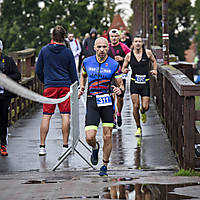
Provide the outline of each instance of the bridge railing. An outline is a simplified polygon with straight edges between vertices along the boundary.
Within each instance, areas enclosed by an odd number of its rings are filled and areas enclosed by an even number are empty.
[[[42,84],[35,75],[35,49],[26,49],[24,50],[15,52],[11,52],[7,55],[12,56],[15,61],[18,67],[18,69],[21,73],[22,74],[22,78],[20,82],[20,84],[29,89],[36,92],[37,93],[41,94],[43,90],[43,86]],[[37,103],[36,103],[32,101],[21,97],[16,97],[18,98],[14,98],[11,100],[10,109],[8,116],[8,120],[9,120],[8,124],[9,126],[13,124],[22,116],[28,111],[33,108],[34,108]]]
[[[157,77],[151,77],[151,91],[152,97],[157,106],[159,112],[167,131],[169,139],[178,161],[181,167],[185,169],[191,168],[193,169],[200,168],[200,159],[195,157],[195,144],[200,144],[200,135],[196,127],[195,121],[200,121],[200,110],[195,110],[195,96],[200,96],[200,85],[197,85],[190,80],[185,74],[176,68],[167,64],[166,66],[158,66],[158,72],[159,72]],[[179,67],[182,71],[187,68],[185,62],[183,67],[179,62]]]

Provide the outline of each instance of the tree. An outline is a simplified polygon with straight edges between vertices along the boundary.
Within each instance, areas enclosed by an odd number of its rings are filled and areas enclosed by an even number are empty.
[[[42,0],[4,0],[1,4],[1,9],[0,22],[1,26],[0,39],[2,39],[8,51],[22,50],[26,48],[33,47],[37,49],[37,52],[46,44],[50,42],[50,30],[58,24],[63,26],[68,32],[73,32],[77,36],[83,36],[87,32],[89,32],[91,28],[95,27],[101,34],[103,30],[107,29],[111,22],[114,15],[115,5],[114,0]],[[45,6],[40,6],[42,4]]]
[[[197,54],[200,54],[200,36],[199,38],[200,34],[200,11],[199,13],[200,7],[200,0],[196,0],[194,10],[193,9],[194,13],[193,11],[194,15],[194,20],[196,23],[194,29],[195,36],[195,40],[197,44]]]

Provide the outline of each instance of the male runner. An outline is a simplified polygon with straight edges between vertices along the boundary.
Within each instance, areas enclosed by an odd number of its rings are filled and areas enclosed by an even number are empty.
[[[113,117],[113,101],[110,88],[111,84],[111,80],[114,76],[114,78],[118,87],[112,86],[113,90],[116,95],[121,95],[124,91],[123,82],[119,73],[119,65],[120,64],[107,55],[108,49],[108,43],[107,39],[101,37],[95,40],[94,48],[96,52],[96,55],[84,59],[82,66],[82,71],[80,81],[79,97],[84,93],[86,81],[88,77],[88,88],[87,97],[85,130],[86,132],[86,141],[93,149],[91,157],[91,161],[93,165],[97,165],[98,161],[99,144],[96,140],[97,129],[101,118],[102,121],[103,131],[103,142],[104,140],[103,149],[103,165],[100,169],[99,176],[107,176],[107,167],[112,148],[112,139]]]
[[[131,51],[130,50],[126,45],[121,42],[120,41],[120,35],[118,30],[116,29],[112,29],[109,31],[109,35],[111,43],[109,44],[109,48],[108,55],[114,59],[120,64],[120,69],[123,65],[124,59],[126,55],[127,54]],[[123,107],[123,95],[119,95],[121,96],[117,96],[117,124],[119,128],[122,124],[121,112]],[[126,84],[125,79],[126,81],[126,76],[122,75],[123,82],[125,87]],[[115,124],[115,120],[114,118],[114,122]]]
[[[154,63],[153,64],[153,68],[150,72],[153,75],[157,75],[157,63],[155,58],[152,53],[150,49],[145,49],[142,40],[141,36],[136,36],[133,41],[133,50],[129,53],[126,55],[122,70],[124,74],[125,73],[128,73],[128,65],[130,64],[132,71],[130,87],[131,96],[133,105],[133,115],[137,126],[137,130],[135,134],[137,136],[141,136],[142,132],[142,130],[140,122],[140,118],[139,109],[141,113],[142,123],[146,123],[147,118],[145,113],[149,108],[150,96],[149,75],[150,62]],[[141,96],[142,104],[140,109],[140,101],[139,96]]]

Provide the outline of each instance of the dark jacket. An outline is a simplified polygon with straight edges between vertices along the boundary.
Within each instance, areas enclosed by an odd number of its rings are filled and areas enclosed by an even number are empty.
[[[13,80],[18,82],[21,78],[21,73],[19,72],[17,67],[14,61],[11,57],[6,56],[3,54],[1,54],[0,62],[1,60],[1,63],[4,58],[4,66],[2,70],[2,73],[6,74],[9,78],[13,79]],[[14,94],[6,90],[5,90],[3,94],[0,95],[0,99],[3,98],[14,98],[18,96]]]
[[[96,53],[94,49],[94,44],[96,39],[97,33],[96,29],[92,28],[90,31],[90,37],[85,40],[83,50],[83,54],[86,58],[87,57],[97,54]],[[92,33],[95,33],[96,34],[94,38],[91,37]]]
[[[54,87],[70,87],[71,84],[78,80],[75,63],[73,55],[71,50],[66,47],[66,46],[58,44],[48,44],[42,48],[39,54],[36,66],[36,73],[40,80],[44,83],[45,87],[45,88]]]

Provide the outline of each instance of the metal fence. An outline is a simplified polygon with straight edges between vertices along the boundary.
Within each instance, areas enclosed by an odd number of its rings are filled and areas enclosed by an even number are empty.
[[[71,84],[70,91],[71,95],[70,96],[71,114],[70,130],[70,134],[72,137],[72,145],[57,159],[59,160],[53,168],[52,170],[55,171],[58,167],[70,154],[75,152],[76,153],[91,167],[94,169],[95,169],[91,164],[91,163],[87,161],[84,157],[76,148],[77,144],[80,142],[87,150],[91,152],[91,150],[80,140],[80,136],[79,117],[79,108],[78,89],[78,82],[77,82],[72,85]]]

